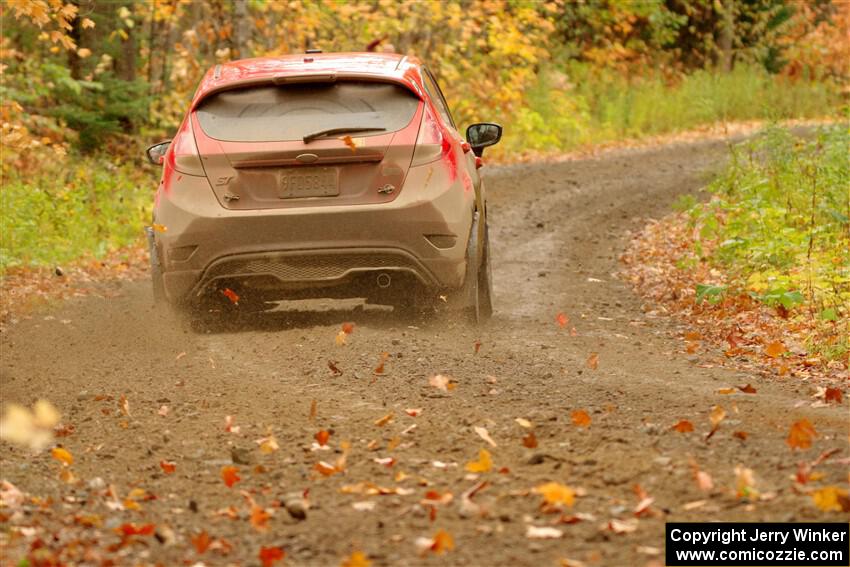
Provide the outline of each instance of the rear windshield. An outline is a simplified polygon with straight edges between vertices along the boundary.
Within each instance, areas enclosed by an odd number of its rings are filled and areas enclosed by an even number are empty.
[[[202,129],[210,137],[225,141],[266,142],[299,140],[310,134],[331,128],[380,128],[387,132],[397,131],[408,125],[416,111],[419,100],[408,90],[395,84],[372,82],[348,82],[316,83],[258,87],[222,92],[202,102],[196,113]],[[356,133],[357,136],[379,135],[384,131]]]

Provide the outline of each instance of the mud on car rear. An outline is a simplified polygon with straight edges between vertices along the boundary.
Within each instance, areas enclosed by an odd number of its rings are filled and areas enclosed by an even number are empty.
[[[482,150],[500,140],[502,127],[491,123],[474,124],[467,129],[467,141],[459,135],[437,83],[417,59],[396,54],[315,54],[238,61],[215,67],[206,74],[174,139],[148,148],[149,160],[164,165],[149,235],[155,299],[177,307],[212,313],[263,310],[269,301],[315,297],[358,298],[412,310],[443,293],[457,299],[475,321],[489,317],[492,307],[485,191],[478,171]]]

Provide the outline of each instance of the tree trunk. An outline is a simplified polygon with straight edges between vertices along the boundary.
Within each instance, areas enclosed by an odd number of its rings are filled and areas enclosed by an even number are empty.
[[[735,20],[735,0],[723,0],[721,17],[719,23],[720,28],[718,42],[720,68],[724,72],[728,73],[732,70],[733,62],[733,51]]]
[[[81,18],[77,16],[71,23],[72,28],[68,32],[69,37],[74,41],[77,49],[67,50],[68,61],[68,65],[72,79],[79,80],[82,78],[82,59],[78,56],[77,51],[81,46],[82,33]],[[77,7],[79,12],[80,6],[79,2],[73,1],[71,3]]]
[[[247,0],[233,0],[233,34],[232,38],[233,54],[234,59],[250,57],[251,55],[250,50],[247,44],[250,33],[250,21],[248,13]]]

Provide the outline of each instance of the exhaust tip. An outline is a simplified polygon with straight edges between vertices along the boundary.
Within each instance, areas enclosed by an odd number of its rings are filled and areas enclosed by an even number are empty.
[[[386,273],[380,273],[376,279],[376,283],[379,288],[385,289],[391,286],[391,276]]]

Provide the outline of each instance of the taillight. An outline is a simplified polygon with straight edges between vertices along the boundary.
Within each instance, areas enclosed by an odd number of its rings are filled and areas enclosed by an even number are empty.
[[[173,168],[182,173],[197,176],[204,176],[205,174],[199,155],[192,128],[190,116],[187,116],[171,143],[166,159]]]
[[[411,166],[417,166],[429,163],[440,158],[443,153],[451,150],[450,143],[440,124],[432,113],[430,106],[426,102],[422,121],[417,138],[414,155]]]

